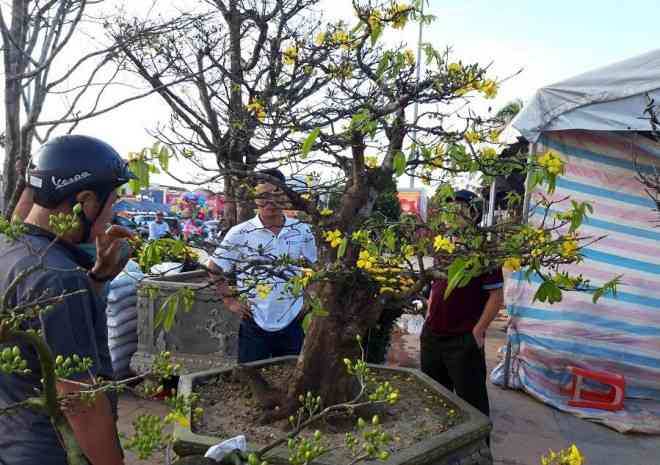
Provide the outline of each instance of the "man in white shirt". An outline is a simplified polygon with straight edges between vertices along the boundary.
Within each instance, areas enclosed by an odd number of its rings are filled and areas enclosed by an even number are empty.
[[[238,362],[242,363],[286,355],[297,355],[301,350],[304,336],[299,316],[303,305],[303,297],[294,297],[287,288],[287,278],[300,273],[298,267],[290,265],[274,266],[273,262],[287,255],[292,261],[304,260],[314,263],[317,259],[317,251],[314,237],[309,226],[301,221],[287,218],[282,210],[287,198],[276,185],[261,181],[256,187],[258,215],[253,218],[230,229],[208,263],[209,269],[216,272],[236,273],[238,291],[247,293],[249,304],[242,303],[230,293],[226,282],[219,286],[226,307],[242,316],[239,332],[239,349]],[[265,170],[264,173],[285,182],[285,176],[278,170]]]
[[[163,219],[164,216],[162,212],[157,212],[155,221],[149,222],[149,240],[156,240],[161,238],[170,233],[169,225]]]

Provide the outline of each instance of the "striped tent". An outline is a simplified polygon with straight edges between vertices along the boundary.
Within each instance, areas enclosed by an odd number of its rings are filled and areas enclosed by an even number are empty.
[[[553,305],[532,301],[540,281],[527,282],[519,273],[507,278],[505,299],[511,318],[505,362],[495,369],[491,377],[494,382],[520,388],[548,404],[607,425],[621,432],[660,433],[660,212],[636,177],[636,169],[650,174],[660,163],[660,145],[648,137],[649,121],[641,118],[649,96],[660,96],[660,51],[652,53],[539,90],[533,100],[512,124],[531,142],[535,154],[551,149],[560,155],[565,163],[565,175],[559,179],[552,199],[558,201],[567,198],[590,203],[595,210],[581,229],[583,234],[603,238],[584,249],[585,261],[568,269],[573,274],[581,274],[596,286],[622,274],[622,283],[616,295],[607,295],[594,304],[589,293],[566,293],[562,301]],[[593,409],[577,409],[567,405],[568,396],[560,391],[572,382],[567,366],[572,366],[624,375],[626,384],[624,410],[615,412]],[[532,207],[528,215],[531,223],[540,222],[543,212]],[[570,209],[570,199],[552,206],[556,212]],[[540,193],[529,192],[530,206]]]

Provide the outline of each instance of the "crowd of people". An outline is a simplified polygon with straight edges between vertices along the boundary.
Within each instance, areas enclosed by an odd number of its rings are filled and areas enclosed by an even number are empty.
[[[112,358],[109,351],[106,312],[108,284],[123,270],[128,258],[126,239],[131,235],[119,226],[110,226],[117,188],[134,177],[126,163],[113,148],[98,139],[70,135],[54,139],[44,145],[28,175],[29,185],[15,213],[24,220],[26,231],[24,241],[0,240],[0,256],[5,272],[0,279],[0,293],[9,289],[14,278],[36,264],[39,257],[35,250],[42,250],[46,265],[29,274],[25,282],[15,289],[10,299],[13,306],[27,305],[44,292],[60,295],[85,289],[61,301],[40,320],[29,323],[40,327],[52,352],[66,356],[88,357],[94,362],[90,370],[57,382],[57,393],[64,395],[79,391],[82,383],[93,383],[96,378],[113,378]],[[218,291],[227,309],[241,315],[238,339],[238,364],[301,352],[303,342],[303,300],[287,291],[288,274],[268,272],[258,264],[266,257],[274,261],[285,256],[313,263],[317,260],[317,249],[310,225],[285,217],[284,175],[277,169],[260,173],[268,180],[257,183],[256,216],[230,229],[207,264],[209,272],[215,276],[236,275],[235,287],[227,280],[218,281]],[[421,370],[483,412],[489,415],[484,348],[485,332],[502,305],[503,276],[499,271],[477,277],[445,299],[446,280],[433,282],[420,347]],[[3,465],[36,463],[59,465],[66,463],[65,452],[49,418],[44,413],[22,408],[10,416],[0,414],[0,447]],[[100,392],[89,405],[75,400],[65,409],[65,415],[82,450],[92,464],[122,464],[123,460],[116,429],[116,400],[111,393]],[[0,374],[0,410],[22,400],[40,387],[40,367],[35,352],[25,350],[31,375]],[[79,224],[56,241],[51,216],[60,213],[76,215]],[[455,199],[476,225],[481,214],[475,194],[459,190]],[[149,226],[149,240],[174,235],[160,212]],[[255,280],[268,287],[269,293],[250,292],[247,299],[238,299],[234,292],[250,289]]]

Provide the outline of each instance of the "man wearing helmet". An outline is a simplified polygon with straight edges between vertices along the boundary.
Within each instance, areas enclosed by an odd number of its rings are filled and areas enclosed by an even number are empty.
[[[123,257],[130,233],[117,226],[108,227],[112,218],[112,205],[116,199],[116,189],[133,177],[124,161],[111,146],[95,138],[83,136],[64,136],[52,140],[42,147],[34,165],[28,172],[27,180],[33,199],[33,204],[24,218],[26,233],[15,241],[0,235],[0,259],[4,272],[0,279],[0,296],[9,291],[9,308],[31,304],[48,296],[66,296],[52,305],[53,309],[26,323],[26,327],[40,330],[53,355],[89,357],[93,364],[90,370],[57,381],[57,392],[62,396],[80,391],[81,385],[94,383],[97,378],[112,378],[112,370],[108,347],[103,290],[106,282],[114,278],[121,270],[126,261]],[[49,418],[40,412],[29,409],[17,409],[9,415],[0,415],[0,463],[8,465],[36,464],[63,465],[67,463],[66,454]],[[64,413],[80,447],[92,465],[124,463],[115,425],[115,406],[109,395],[98,393],[90,404],[76,399],[66,405]],[[31,372],[24,375],[0,373],[0,408],[20,402],[41,389],[41,371],[38,357],[31,347],[19,346]],[[50,220],[52,214],[76,214],[79,226],[57,239],[53,232]],[[78,246],[91,241],[97,246],[95,260]],[[37,270],[22,277],[18,286],[12,288],[12,281],[31,267]]]
[[[448,280],[433,281],[426,320],[424,324],[420,340],[421,370],[439,382],[485,414],[489,416],[489,404],[486,386],[486,368],[484,346],[486,330],[501,308],[503,301],[503,276],[499,269],[474,278],[465,286],[457,288],[445,299],[444,295]],[[475,194],[469,191],[462,190],[455,193],[454,199],[459,222],[471,222],[475,227],[481,221],[481,211],[479,200]]]

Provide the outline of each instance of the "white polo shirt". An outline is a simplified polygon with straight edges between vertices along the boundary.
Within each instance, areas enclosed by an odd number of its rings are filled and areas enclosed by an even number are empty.
[[[298,315],[302,308],[303,302],[302,297],[294,298],[287,288],[287,280],[281,276],[274,276],[272,267],[267,264],[286,255],[293,260],[306,259],[311,262],[317,261],[317,251],[314,237],[309,226],[301,221],[285,217],[285,224],[277,236],[264,226],[258,216],[235,226],[228,231],[221,244],[209,259],[225,272],[236,272],[239,291],[252,288],[248,294],[255,323],[265,331],[277,331],[289,325]],[[265,299],[260,298],[254,288],[254,284],[259,284],[272,286],[271,291]],[[287,274],[301,274],[300,270],[287,266],[285,270]],[[254,267],[255,264],[264,264],[264,268]]]
[[[161,224],[155,221],[149,222],[149,240],[156,240],[162,238],[165,234],[170,233],[169,225],[164,220]]]

